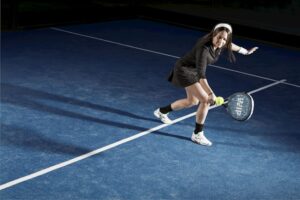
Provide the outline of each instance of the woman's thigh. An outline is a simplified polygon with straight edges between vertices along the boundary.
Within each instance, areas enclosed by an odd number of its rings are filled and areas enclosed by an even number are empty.
[[[203,103],[207,102],[208,98],[208,95],[204,89],[200,84],[200,82],[199,84],[198,82],[194,84],[185,88],[187,95],[187,97],[188,99],[193,101],[195,97],[197,99],[202,103]]]

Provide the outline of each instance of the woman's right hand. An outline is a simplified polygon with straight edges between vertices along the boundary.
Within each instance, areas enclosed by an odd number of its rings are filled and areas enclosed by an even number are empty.
[[[208,97],[208,100],[209,104],[213,105],[215,102],[216,97],[214,93],[210,93]]]

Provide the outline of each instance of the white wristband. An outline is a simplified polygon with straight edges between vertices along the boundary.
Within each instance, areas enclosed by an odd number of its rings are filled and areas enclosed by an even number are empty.
[[[239,48],[238,53],[245,55],[249,54],[248,53],[248,50],[242,47],[240,47],[240,50]]]

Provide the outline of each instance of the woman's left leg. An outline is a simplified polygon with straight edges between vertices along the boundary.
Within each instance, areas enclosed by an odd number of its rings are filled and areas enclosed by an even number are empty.
[[[196,117],[195,129],[192,135],[192,141],[202,145],[211,146],[212,144],[205,136],[203,130],[204,125],[209,109],[210,104],[209,103],[209,97],[207,93],[200,83],[196,83],[186,88],[187,92],[198,99],[200,103],[197,110]]]

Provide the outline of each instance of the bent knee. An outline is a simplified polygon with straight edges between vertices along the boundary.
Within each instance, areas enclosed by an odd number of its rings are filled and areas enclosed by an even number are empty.
[[[201,98],[200,102],[203,104],[208,105],[210,104],[209,96],[204,96],[206,97]]]
[[[185,106],[190,107],[195,106],[199,104],[199,100],[197,99],[195,99],[191,100],[187,99],[187,105]]]
[[[195,106],[199,104],[199,100],[195,99],[191,101],[190,100],[190,105],[193,106]]]

